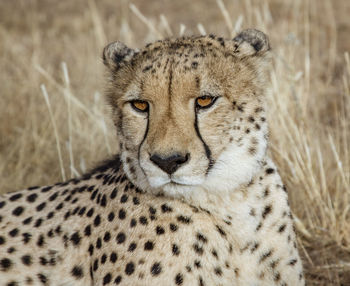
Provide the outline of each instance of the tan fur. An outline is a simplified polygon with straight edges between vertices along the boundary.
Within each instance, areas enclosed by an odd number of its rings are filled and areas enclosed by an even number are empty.
[[[270,63],[270,47],[266,36],[257,30],[245,30],[232,40],[226,40],[212,36],[164,40],[152,44],[139,51],[133,50],[118,42],[111,44],[104,49],[104,62],[108,69],[107,98],[113,109],[113,116],[121,149],[120,155],[78,180],[5,195],[0,201],[0,285],[296,285],[304,285],[301,262],[296,246],[292,217],[288,204],[287,194],[276,168],[266,154],[268,131],[266,119],[265,97]],[[214,103],[204,110],[196,106],[196,99],[203,96],[212,97]],[[133,107],[132,100],[147,102],[149,109],[142,113]]]

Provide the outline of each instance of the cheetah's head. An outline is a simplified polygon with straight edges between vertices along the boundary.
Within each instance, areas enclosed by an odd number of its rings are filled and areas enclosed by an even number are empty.
[[[269,71],[269,43],[267,37],[260,31],[250,29],[242,32],[230,41],[213,36],[204,36],[165,40],[148,45],[140,51],[131,49],[119,42],[110,43],[104,50],[103,59],[108,68],[109,80],[107,96],[113,110],[113,118],[120,143],[121,157],[125,171],[132,182],[140,188],[153,193],[162,192],[170,196],[186,198],[204,190],[217,193],[231,191],[241,184],[248,183],[259,168],[266,151],[267,139],[267,124],[265,120],[265,94]]]

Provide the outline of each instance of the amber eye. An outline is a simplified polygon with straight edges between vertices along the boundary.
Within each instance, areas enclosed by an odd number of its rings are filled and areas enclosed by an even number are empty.
[[[130,102],[131,105],[136,111],[141,112],[147,112],[149,108],[149,106],[147,102],[146,101],[138,100],[134,100]]]
[[[196,107],[199,108],[208,108],[213,105],[217,98],[212,96],[206,95],[207,96],[202,96],[197,98],[196,101]]]

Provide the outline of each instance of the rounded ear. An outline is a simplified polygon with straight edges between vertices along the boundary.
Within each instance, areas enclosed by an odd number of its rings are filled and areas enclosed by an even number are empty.
[[[268,37],[262,32],[258,30],[254,29],[246,29],[241,32],[233,39],[234,43],[234,52],[237,56],[241,57],[257,55],[262,55],[271,49],[270,46]]]
[[[110,69],[114,69],[112,70],[118,69],[124,64],[130,61],[137,52],[136,50],[131,49],[124,44],[124,43],[117,41],[109,44],[104,48],[103,52],[103,56],[102,56],[104,64]]]

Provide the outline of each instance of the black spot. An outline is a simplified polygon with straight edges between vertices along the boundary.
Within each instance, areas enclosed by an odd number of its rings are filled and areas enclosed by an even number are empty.
[[[48,200],[50,201],[54,201],[58,196],[59,192],[58,192],[54,193],[54,194],[50,196]]]
[[[146,72],[152,68],[154,66],[151,65],[149,65],[145,67],[142,71],[142,72]]]
[[[276,272],[274,275],[274,281],[279,281],[281,277],[279,272]]]
[[[12,261],[11,260],[7,258],[4,258],[0,260],[0,270],[3,271],[7,271],[11,268],[12,264]]]
[[[116,262],[118,257],[116,253],[114,252],[112,252],[110,256],[110,260],[113,264],[114,263]]]
[[[41,191],[43,193],[47,192],[52,189],[52,186],[46,186],[48,187],[44,187]]]
[[[264,191],[263,195],[265,198],[269,195],[270,191],[269,188],[266,188]]]
[[[16,237],[18,234],[19,230],[16,228],[12,230],[9,232],[10,237],[11,236],[12,237]]]
[[[61,234],[62,230],[61,231],[61,226],[60,225],[56,227],[55,231],[57,234]]]
[[[126,215],[126,211],[123,209],[120,210],[118,215],[119,219],[123,219],[121,220],[125,219]]]
[[[267,168],[265,172],[267,173],[265,174],[271,174],[275,172],[276,171],[272,168],[268,168],[268,170]]]
[[[134,242],[130,244],[128,250],[129,251],[131,252],[135,250],[137,246],[138,245]]]
[[[172,232],[173,232],[177,231],[178,227],[176,224],[170,223],[169,227]]]
[[[101,221],[100,215],[96,215],[95,219],[94,220],[94,226],[96,227],[100,225]]]
[[[118,234],[116,238],[117,243],[120,244],[124,242],[126,238],[126,235],[122,232],[118,233]]]
[[[91,200],[94,200],[96,197],[98,193],[98,189],[97,189],[93,192],[92,193],[90,197]]]
[[[201,268],[202,266],[200,261],[199,260],[195,260],[194,262],[194,266],[197,268]]]
[[[261,263],[266,260],[266,259],[272,255],[272,251],[270,250],[267,252],[262,254],[260,258],[259,263]]]
[[[34,190],[39,188],[39,186],[31,186],[33,187],[29,187],[28,190]]]
[[[127,202],[128,198],[128,195],[124,194],[123,194],[120,199],[120,202],[123,203]]]
[[[27,244],[30,240],[32,236],[30,233],[23,233],[22,236],[23,236],[23,240],[24,244]]]
[[[269,205],[265,206],[265,207],[262,214],[262,218],[265,219],[268,214],[271,213],[272,209],[272,206],[270,205]]]
[[[104,241],[107,242],[109,241],[111,237],[110,232],[106,232],[103,238]]]
[[[162,270],[161,264],[158,262],[157,262],[153,264],[151,268],[151,271],[150,271],[153,276],[156,276],[160,274]]]
[[[17,250],[13,247],[9,247],[11,248],[8,248],[7,252],[10,254],[15,252]]]
[[[194,250],[197,254],[202,255],[204,251],[202,247],[200,246],[198,245],[200,244],[195,243],[194,245],[193,243],[193,248]]]
[[[200,275],[199,278],[199,286],[205,286],[203,279]]]
[[[133,217],[130,222],[130,227],[135,227],[137,223],[137,222]]]
[[[71,271],[72,276],[76,279],[80,279],[82,278],[84,274],[83,273],[83,269],[79,266],[74,266]]]
[[[110,273],[109,273],[105,275],[103,279],[103,285],[105,285],[109,283],[110,283],[112,277]]]
[[[133,197],[133,201],[134,205],[139,205],[140,203],[139,199],[137,197]]]
[[[103,195],[101,199],[100,204],[102,207],[106,207],[107,203],[107,200],[106,195]]]
[[[72,234],[70,239],[75,246],[78,246],[79,245],[81,240],[81,236],[80,236],[79,232],[74,232],[76,233]]]
[[[146,217],[145,216],[141,216],[139,219],[139,222],[143,225],[147,225],[148,223],[148,221]]]
[[[49,212],[47,216],[47,219],[49,219],[53,218],[55,213],[53,212]]]
[[[101,264],[104,264],[105,263],[107,259],[107,255],[104,253],[101,257]]]
[[[177,217],[177,220],[182,223],[187,224],[191,223],[192,221],[190,217],[181,215]]]
[[[20,193],[16,194],[15,194],[10,197],[9,200],[12,201],[12,202],[17,200],[21,198],[22,196],[22,194]]]
[[[100,249],[102,247],[102,243],[101,238],[98,238],[96,242],[96,248]]]
[[[252,123],[256,121],[255,120],[251,115],[248,119],[248,121]]]
[[[40,204],[36,207],[37,212],[38,211],[40,211],[44,209],[46,205],[46,202],[44,202]]]
[[[39,260],[41,265],[44,266],[48,263],[47,259],[45,257],[41,256],[40,258],[39,256]]]
[[[179,247],[175,244],[173,244],[172,247],[172,251],[173,255],[174,255],[178,256],[180,253]]]
[[[259,243],[255,242],[252,247],[250,251],[251,251],[251,253],[255,252],[258,248],[260,245]]]
[[[47,285],[48,279],[44,274],[40,273],[38,274],[37,275],[37,276],[39,280],[43,285]]]
[[[84,230],[85,237],[86,236],[90,236],[91,234],[91,225],[87,225]]]
[[[98,259],[96,259],[93,264],[93,271],[96,271],[98,268]]]
[[[59,210],[63,208],[64,204],[61,202],[60,204],[56,206],[56,210]]]
[[[175,277],[175,281],[176,285],[182,285],[183,281],[183,275],[180,273],[178,273]]]
[[[13,215],[18,216],[19,216],[23,213],[24,209],[22,206],[19,206],[13,210],[12,213]]]
[[[161,226],[157,226],[156,229],[156,233],[159,235],[161,235],[165,233],[165,231],[163,227]]]
[[[285,232],[284,231],[286,227],[286,224],[284,224],[280,226],[278,230],[279,233]]]
[[[218,225],[216,225],[216,229],[220,234],[221,236],[225,237],[226,236],[226,232]]]
[[[90,244],[88,249],[90,256],[92,256],[94,251],[94,246],[91,244]]]
[[[113,199],[117,196],[118,191],[117,187],[116,189],[115,187],[111,193],[110,198]]]
[[[32,264],[32,259],[30,255],[25,255],[21,257],[21,260],[23,264],[28,266]]]
[[[34,227],[38,227],[36,228],[40,227],[41,223],[42,225],[43,219],[39,218],[40,219],[37,219],[34,225]]]
[[[4,207],[6,204],[6,202],[5,201],[1,201],[0,204],[0,209]]]
[[[67,220],[70,216],[71,215],[70,211],[67,211],[64,216],[64,219]]]
[[[110,222],[114,220],[115,216],[114,212],[110,212],[108,215],[108,221]]]
[[[162,212],[164,213],[168,212],[172,212],[172,208],[170,207],[166,204],[162,204],[161,207]]]
[[[98,194],[96,202],[98,204],[100,204],[101,196],[101,194]]]
[[[147,251],[153,250],[154,246],[154,243],[151,241],[147,241],[144,245],[144,250]]]
[[[259,231],[261,229],[262,225],[261,221],[257,226],[256,229],[256,231]]]
[[[196,237],[197,237],[198,240],[204,243],[207,243],[207,238],[202,234],[198,232]]]
[[[151,215],[155,215],[156,213],[156,209],[152,207],[149,207],[149,211]]]
[[[131,275],[134,271],[135,270],[135,266],[133,262],[129,262],[126,266],[125,268],[125,272],[127,275]]]
[[[216,267],[214,270],[215,274],[218,276],[222,276],[222,271],[220,267]]]
[[[40,247],[42,247],[44,244],[45,243],[44,236],[41,234],[38,239],[37,241],[37,245]]]
[[[114,279],[114,283],[117,285],[121,283],[120,282],[122,281],[122,276],[118,275],[120,276],[117,276],[115,280]]]
[[[47,236],[51,238],[54,237],[54,233],[53,229],[51,229],[47,232]]]
[[[288,265],[294,266],[297,262],[297,259],[293,259],[289,261]]]

